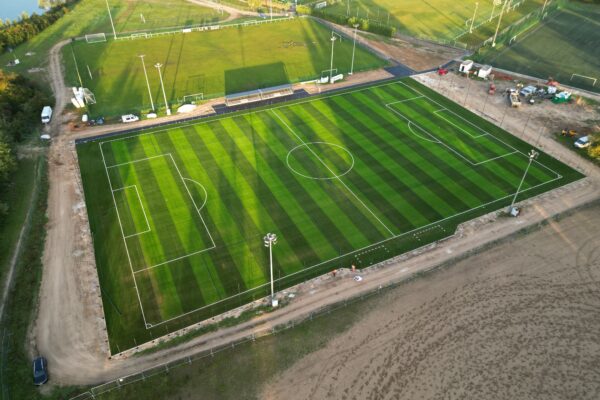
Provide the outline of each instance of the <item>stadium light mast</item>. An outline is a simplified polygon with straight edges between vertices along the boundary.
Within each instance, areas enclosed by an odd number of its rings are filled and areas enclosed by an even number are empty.
[[[147,87],[151,104],[151,108],[154,113],[155,109],[153,100],[147,72],[144,59],[145,55],[140,55],[137,57],[140,57],[142,62],[143,69],[147,85]]]
[[[166,108],[166,112],[169,117],[171,114],[171,110],[170,110],[166,95],[166,92],[164,86],[162,75],[160,69],[162,66],[162,64],[160,63],[156,63],[155,66],[157,68],[163,93]]]
[[[499,27],[500,27],[503,15],[509,0],[505,0],[503,5],[501,11],[498,22],[493,39],[492,43],[492,47],[495,47],[496,43],[496,39],[498,34]]]
[[[332,43],[331,55],[330,70],[330,77],[329,82],[332,83],[333,73],[333,66],[334,48],[334,44],[336,39],[336,35],[340,37],[340,41],[341,40],[342,36],[336,33],[337,32],[332,31],[332,35],[330,39]]]
[[[473,27],[476,16],[477,10],[478,10],[479,2],[476,2],[475,4],[475,8],[473,16],[471,22],[470,26],[469,33],[472,33],[473,31]]]
[[[110,12],[110,7],[108,1],[109,0],[105,0],[108,12],[111,25],[113,31],[114,39],[117,39],[117,36],[114,24],[112,17],[111,10]]]
[[[357,29],[359,26],[359,24],[355,24],[353,25],[354,29],[354,40],[352,56],[351,70],[349,74],[349,75],[353,75],[353,73],[355,57],[356,39],[357,35]]]
[[[274,295],[274,288],[273,267],[273,263],[272,248],[277,242],[277,238],[276,234],[272,233],[268,233],[264,238],[264,242],[265,246],[269,248],[270,270],[270,274],[271,296],[271,301],[272,307],[278,307],[278,301]]]
[[[513,209],[515,203],[520,190],[525,179],[529,169],[533,161],[538,157],[539,153],[533,149],[529,152],[528,156],[529,158],[529,162],[527,167],[522,178],[515,194],[511,203],[511,204],[508,209],[508,212],[511,213]]]
[[[544,13],[548,0],[545,0],[543,6],[541,14],[541,17],[544,18]]]

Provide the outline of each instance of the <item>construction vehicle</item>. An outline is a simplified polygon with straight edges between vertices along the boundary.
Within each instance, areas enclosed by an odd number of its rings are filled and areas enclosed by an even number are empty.
[[[441,66],[439,66],[437,71],[438,75],[442,76],[448,74],[449,70]]]
[[[575,130],[563,129],[561,133],[562,136],[566,136],[573,137],[577,135],[577,131]]]
[[[521,103],[518,93],[515,89],[510,89],[509,92],[509,98],[511,106],[512,107],[516,108],[520,107]]]

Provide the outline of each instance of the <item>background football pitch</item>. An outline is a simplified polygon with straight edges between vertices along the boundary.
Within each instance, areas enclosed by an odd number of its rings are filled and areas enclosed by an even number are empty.
[[[261,240],[268,231],[278,234],[280,240],[274,248],[276,291],[339,267],[364,267],[453,234],[459,223],[508,205],[525,171],[530,146],[419,84],[407,79],[268,108],[123,136],[95,139],[77,146],[99,272],[111,349],[115,353],[268,294],[268,253]],[[542,153],[528,173],[520,200],[582,178],[580,174]]]
[[[232,93],[305,80],[314,80],[320,77],[323,70],[329,70],[331,51],[331,30],[310,19],[300,18],[290,21],[204,32],[171,35],[147,39],[89,44],[83,41],[75,43],[72,47],[78,62],[83,84],[94,92],[98,103],[90,107],[93,115],[120,115],[130,112],[148,111],[151,107],[146,83],[139,54],[144,54],[154,102],[160,112],[164,112],[164,102],[157,72],[153,65],[159,61],[165,66],[162,70],[167,97],[170,103],[180,103],[184,96],[203,93],[205,97],[217,97]],[[342,74],[350,71],[353,42],[349,40],[336,41],[333,66]],[[358,46],[356,50],[355,71],[378,68],[387,63]],[[79,86],[70,46],[66,46],[63,52],[66,68],[66,78],[70,84]]]
[[[516,43],[509,47],[505,47],[498,51],[487,51],[480,61],[502,68],[546,79],[551,76],[562,83],[593,91],[600,92],[600,37],[600,6],[596,4],[583,4],[579,2],[569,2],[557,14],[547,18],[543,24],[522,35]]]

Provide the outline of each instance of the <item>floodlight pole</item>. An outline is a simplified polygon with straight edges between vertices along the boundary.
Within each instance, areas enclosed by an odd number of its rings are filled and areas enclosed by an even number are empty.
[[[492,43],[492,47],[495,47],[496,43],[496,40],[503,15],[504,12],[509,0],[505,0],[505,1],[502,7],[498,22],[493,39]]]
[[[544,4],[543,5],[541,16],[543,19],[544,17],[544,13],[548,0],[545,0]]]
[[[171,111],[168,103],[164,86],[162,75],[160,69],[162,66],[161,62],[154,65],[157,68],[163,93],[166,108],[166,112],[168,116],[171,115]]]
[[[349,75],[353,75],[353,73],[355,57],[356,39],[357,35],[357,29],[359,26],[359,24],[355,24],[353,25],[354,29],[354,40],[352,56],[351,70],[349,74]]]
[[[268,233],[264,238],[264,242],[265,246],[269,248],[270,272],[271,297],[271,301],[272,307],[278,307],[278,301],[276,298],[275,300],[274,291],[273,265],[272,246],[277,243],[277,238],[276,234]]]
[[[493,0],[493,6],[492,11],[490,15],[490,17],[488,21],[491,21],[493,18],[494,13],[496,6],[496,0]]]
[[[534,160],[539,154],[538,152],[532,149],[528,154],[529,158],[529,162],[520,183],[514,196],[510,206],[509,206],[508,210],[509,214],[511,212],[516,201],[517,197],[531,165]]]
[[[472,33],[473,29],[474,22],[476,17],[477,9],[478,11],[479,2],[476,2],[475,4],[475,8],[473,16],[471,22],[469,33]]]
[[[331,53],[330,72],[330,76],[329,83],[332,83],[332,81],[333,75],[332,77],[333,71],[333,63],[334,49],[334,45],[336,38],[332,32],[331,40],[332,44]]]
[[[270,0],[270,20],[274,19],[273,18],[272,2],[272,0]]]
[[[155,109],[153,100],[147,72],[144,59],[145,55],[141,55],[137,56],[140,57],[142,62],[144,72],[148,91],[151,104],[151,108],[154,113]]]
[[[110,22],[112,27],[114,38],[115,39],[117,39],[117,36],[114,24],[112,17],[112,16],[109,5],[108,0],[105,0],[109,16]]]

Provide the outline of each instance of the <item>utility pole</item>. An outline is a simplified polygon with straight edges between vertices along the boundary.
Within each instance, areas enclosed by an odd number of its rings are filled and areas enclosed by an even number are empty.
[[[355,24],[353,25],[354,29],[354,40],[352,56],[351,70],[349,74],[349,75],[353,75],[354,64],[355,58],[356,38],[357,34],[357,29],[359,26],[359,24]]]
[[[145,55],[141,55],[137,56],[140,57],[142,62],[143,68],[144,73],[147,85],[148,92],[151,104],[151,109],[153,113],[155,110],[153,99],[149,82],[149,80],[146,68],[144,59]]]
[[[105,0],[109,16],[110,22],[112,27],[114,38],[115,39],[117,39],[117,36],[114,24],[112,17],[112,16],[109,5],[108,0]]]
[[[161,62],[154,65],[157,68],[163,93],[166,108],[166,112],[169,117],[171,115],[171,111],[169,107],[164,86],[162,75],[160,69],[162,66]]]
[[[505,0],[505,1],[502,7],[498,22],[493,39],[492,43],[492,47],[495,47],[498,33],[501,23],[503,15],[509,0]]]

